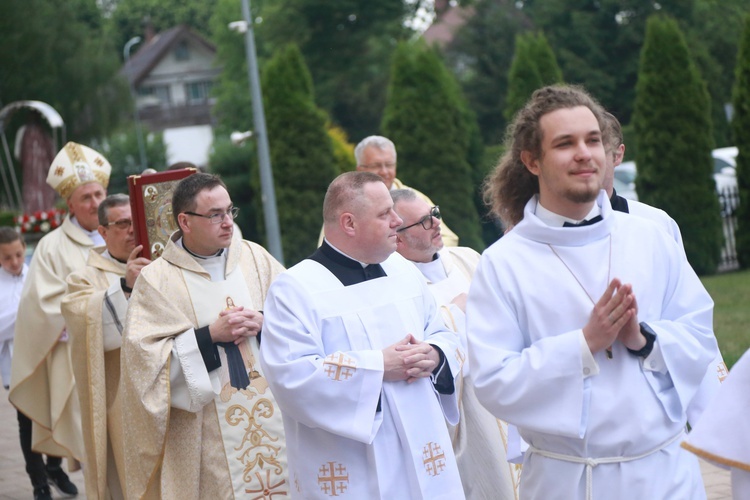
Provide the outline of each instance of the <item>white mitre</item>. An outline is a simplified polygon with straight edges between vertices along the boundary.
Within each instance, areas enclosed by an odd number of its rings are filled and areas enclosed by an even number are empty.
[[[93,149],[73,142],[68,142],[60,151],[52,162],[46,181],[62,198],[67,199],[77,187],[90,182],[97,182],[107,188],[111,171],[111,165],[103,156]]]

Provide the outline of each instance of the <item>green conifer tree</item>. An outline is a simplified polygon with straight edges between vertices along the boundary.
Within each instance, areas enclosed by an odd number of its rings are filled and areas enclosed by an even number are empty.
[[[688,259],[698,274],[712,273],[717,269],[722,239],[722,227],[712,167],[711,152],[713,145],[709,95],[689,52],[686,42],[676,22],[667,16],[655,15],[648,19],[645,40],[641,54],[633,121],[637,146],[636,160],[638,171],[636,186],[640,201],[665,210],[676,220],[680,227]]]
[[[504,115],[507,121],[511,121],[516,112],[524,106],[534,91],[546,85],[562,82],[562,74],[554,54],[547,40],[541,32],[537,34],[527,32],[517,36],[514,57],[508,75],[508,91]]]
[[[452,75],[448,71],[435,51],[419,43],[401,44],[396,50],[393,61],[387,101],[381,132],[395,143],[398,155],[398,177],[408,185],[422,191],[440,206],[445,221],[459,237],[461,245],[481,250],[484,246],[481,239],[478,215],[473,203],[475,188],[472,181],[472,167],[469,162],[470,156],[482,157],[476,150],[478,131],[474,126],[474,137],[470,122],[473,118]]]
[[[288,267],[308,256],[315,250],[322,221],[322,204],[327,187],[337,174],[330,137],[326,130],[327,116],[315,105],[311,76],[296,45],[288,45],[274,55],[265,68],[262,79],[269,142],[285,262]]]
[[[739,152],[737,158],[737,176],[740,198],[740,202],[737,212],[737,219],[738,225],[735,237],[737,254],[741,267],[745,268],[750,267],[750,15],[745,18],[744,30],[741,39],[737,59],[735,80],[733,92],[733,100],[734,114],[732,126],[735,142]]]

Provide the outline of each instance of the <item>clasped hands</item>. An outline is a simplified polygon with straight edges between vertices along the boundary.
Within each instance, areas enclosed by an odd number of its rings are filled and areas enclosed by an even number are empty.
[[[219,342],[234,342],[236,345],[242,342],[248,337],[255,336],[261,331],[263,323],[263,314],[259,312],[239,306],[221,311],[217,320],[213,323],[209,325],[209,332],[214,343]]]
[[[440,357],[436,349],[429,343],[417,340],[412,334],[408,334],[405,338],[383,349],[384,365],[384,381],[397,381],[406,380],[408,384],[420,378],[428,377],[438,364]]]
[[[636,299],[630,284],[622,284],[619,279],[615,278],[609,284],[606,290],[594,307],[588,322],[583,329],[583,333],[589,348],[592,353],[608,348],[617,340],[621,342],[628,348],[632,350],[639,350],[645,346],[646,340],[640,330],[637,314],[638,310]]]

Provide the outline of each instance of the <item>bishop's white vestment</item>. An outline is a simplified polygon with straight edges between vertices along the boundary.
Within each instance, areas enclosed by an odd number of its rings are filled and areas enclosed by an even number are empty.
[[[290,487],[287,472],[285,439],[279,409],[258,361],[258,338],[250,337],[235,350],[214,344],[199,344],[197,332],[215,321],[223,310],[237,306],[261,310],[269,285],[284,268],[259,245],[235,237],[226,252],[225,263],[216,277],[175,241],[180,241],[181,233],[177,231],[167,245],[161,257],[142,269],[129,301],[126,325],[122,339],[120,396],[122,400],[123,424],[129,431],[125,444],[125,481],[128,498],[177,498],[181,500],[213,498],[286,498]],[[236,370],[244,370],[249,385],[238,389],[235,383]]]
[[[717,356],[709,366],[701,386],[689,404],[687,410],[688,423],[695,424],[717,393],[722,381],[726,378],[728,371],[721,352],[717,350]],[[664,211],[638,201],[622,198],[612,205],[615,210],[623,211],[655,222],[671,236],[679,245],[684,255],[684,249],[680,229],[676,222]]]
[[[67,289],[65,280],[70,273],[85,267],[89,251],[95,244],[83,230],[67,216],[61,226],[42,238],[35,249],[22,293],[15,329],[12,381],[9,397],[12,404],[32,421],[32,449],[39,453],[83,460],[84,454],[79,403],[70,356],[70,346],[60,306]]]
[[[81,417],[85,450],[84,471],[87,499],[125,499],[124,485],[120,479],[124,472],[123,440],[124,436],[120,399],[118,395],[121,337],[127,310],[127,300],[121,286],[121,280],[126,274],[126,264],[117,261],[110,256],[105,247],[93,248],[89,254],[87,267],[68,276],[68,292],[61,305],[70,338],[71,354],[81,409]]]
[[[421,378],[411,383],[404,381],[383,381],[384,365],[382,350],[411,334],[438,347],[442,351],[453,382],[464,354],[456,335],[446,330],[437,312],[434,301],[416,268],[395,252],[379,266],[380,277],[344,284],[330,268],[313,258],[326,248],[329,254],[337,251],[325,243],[321,249],[280,276],[271,287],[265,305],[265,321],[261,361],[283,413],[288,446],[293,498],[326,499],[334,496],[344,499],[463,499],[464,495],[444,418],[454,425],[458,417],[457,394],[438,394],[430,378]],[[341,255],[346,259],[362,270],[360,264]]]
[[[520,224],[485,251],[471,286],[467,310],[469,352],[478,400],[497,417],[517,426],[530,448],[525,454],[521,484],[521,498],[552,500],[594,498],[611,500],[640,498],[697,499],[706,498],[697,461],[678,446],[686,425],[686,409],[699,387],[708,366],[718,350],[712,328],[713,303],[674,240],[651,222],[613,211],[603,190],[597,200],[604,220],[596,224],[572,228],[548,226],[536,216],[537,196],[528,201]],[[631,284],[638,303],[638,320],[647,324],[657,334],[653,350],[645,359],[632,354],[620,342],[613,343],[611,360],[603,351],[591,354],[582,333],[594,307],[613,277]]]

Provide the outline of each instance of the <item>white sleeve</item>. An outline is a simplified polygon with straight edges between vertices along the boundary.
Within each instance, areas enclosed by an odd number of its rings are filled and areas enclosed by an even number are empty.
[[[103,347],[105,352],[111,351],[120,348],[122,343],[122,331],[124,327],[128,304],[123,291],[118,280],[109,287],[104,295],[102,311],[102,323]]]
[[[197,412],[214,399],[215,394],[210,375],[206,369],[197,341],[194,329],[190,329],[175,337],[171,354],[170,367],[170,398],[172,407],[192,412]]]

